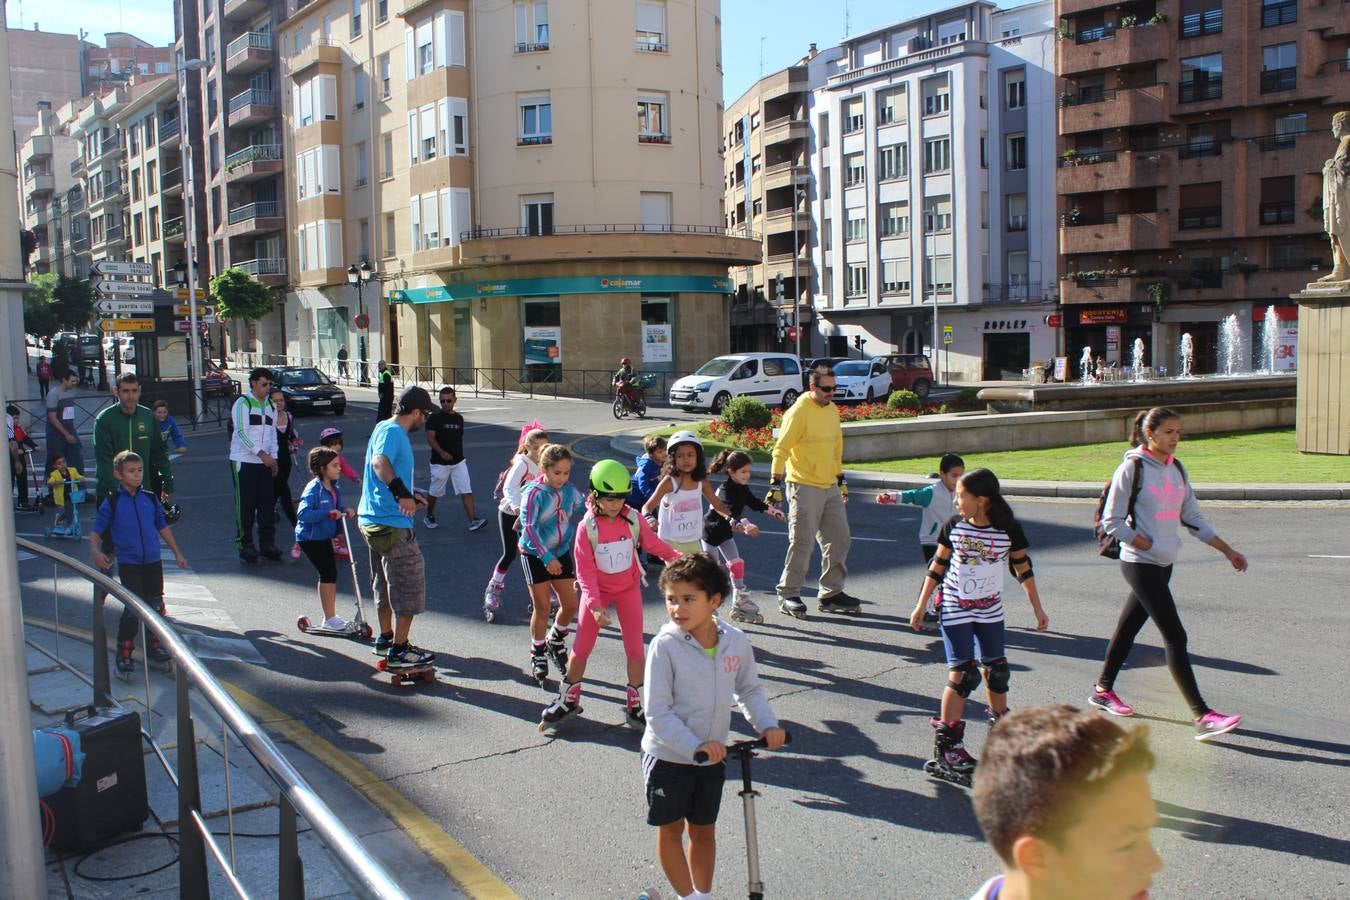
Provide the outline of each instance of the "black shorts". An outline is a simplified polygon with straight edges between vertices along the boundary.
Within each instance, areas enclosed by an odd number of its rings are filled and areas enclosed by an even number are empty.
[[[643,752],[641,756],[644,768],[646,797],[648,806],[648,825],[661,826],[684,820],[693,825],[713,825],[717,821],[724,788],[726,767],[724,762],[709,766],[688,765],[659,760]]]
[[[337,567],[335,553],[331,540],[306,540],[300,542],[301,550],[317,570],[320,584],[336,584],[337,578]]]
[[[550,574],[547,570],[544,562],[535,556],[522,552],[521,557],[526,581],[530,586],[542,584],[557,580],[566,580],[570,581],[575,579],[575,569],[572,554],[569,552],[559,557],[557,561],[561,564],[561,572],[556,575]]]

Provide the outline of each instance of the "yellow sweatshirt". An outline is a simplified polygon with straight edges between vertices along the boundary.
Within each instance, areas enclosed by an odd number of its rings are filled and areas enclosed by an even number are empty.
[[[838,408],[833,402],[821,407],[806,393],[784,414],[779,435],[772,457],[771,470],[776,475],[786,472],[787,481],[826,489],[836,483],[837,476],[843,472],[842,461],[843,440]]]
[[[73,467],[67,467],[68,476],[63,476],[60,470],[54,469],[48,479],[48,484],[52,486],[52,492],[54,503],[57,507],[65,505],[65,481],[77,482],[82,481],[83,477],[79,471]]]

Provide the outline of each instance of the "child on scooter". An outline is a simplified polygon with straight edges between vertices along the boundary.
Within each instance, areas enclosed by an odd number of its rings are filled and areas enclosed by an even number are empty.
[[[343,434],[341,430],[335,427],[329,427],[320,432],[319,439],[319,445],[333,450],[338,454],[341,470],[341,475],[359,486],[361,482],[359,474],[350,466],[342,455],[343,447]],[[342,535],[338,534],[334,537],[332,542],[336,558],[344,561],[350,559],[350,554]]]
[[[947,453],[941,457],[936,481],[924,487],[897,493],[882,491],[876,496],[877,503],[883,505],[899,504],[919,507],[923,510],[920,520],[918,534],[921,551],[925,564],[931,561],[936,553],[940,530],[957,512],[954,500],[957,483],[965,472],[964,459],[955,453]],[[931,622],[937,619],[936,610],[941,594],[940,589],[935,592],[925,613],[925,620]]]
[[[74,507],[73,496],[79,488],[79,483],[84,480],[82,475],[77,469],[68,466],[64,455],[58,453],[53,459],[53,469],[47,481],[51,489],[54,504],[58,511],[54,524],[58,529],[66,526],[71,520]]]
[[[668,879],[680,897],[711,898],[716,849],[715,831],[723,790],[731,708],[734,701],[771,750],[783,747],[786,735],[773,713],[756,670],[753,649],[744,633],[719,619],[716,612],[732,588],[725,570],[708,553],[698,553],[669,562],[658,581],[670,620],[652,640],[646,659],[644,696],[647,722],[641,745],[649,824],[658,828],[658,858]],[[706,753],[707,763],[695,764],[695,753]],[[687,829],[690,840],[687,853],[683,838]]]
[[[297,513],[296,540],[299,547],[318,572],[318,593],[324,616],[323,627],[335,631],[346,630],[349,624],[336,613],[337,564],[333,541],[342,532],[339,523],[342,518],[351,519],[357,514],[353,508],[343,506],[339,481],[341,474],[341,457],[329,447],[318,446],[312,449],[308,457],[309,470],[314,476],[302,493]]]

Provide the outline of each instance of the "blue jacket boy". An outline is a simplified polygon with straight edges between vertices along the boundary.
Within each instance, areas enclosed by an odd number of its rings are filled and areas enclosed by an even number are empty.
[[[168,527],[159,498],[144,490],[138,490],[133,494],[119,486],[117,494],[102,501],[92,530],[93,534],[110,536],[116,558],[123,563],[136,565],[157,564],[161,562],[160,532]],[[115,511],[112,504],[115,498],[117,502]]]
[[[639,511],[654,492],[661,478],[661,464],[651,459],[647,453],[643,453],[635,458],[636,470],[627,504],[634,509]]]

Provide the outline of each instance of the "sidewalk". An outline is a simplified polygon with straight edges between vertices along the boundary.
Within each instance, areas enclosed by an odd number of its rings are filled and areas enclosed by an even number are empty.
[[[253,897],[277,896],[277,793],[270,778],[232,734],[226,744],[210,710],[193,698],[202,810],[227,855],[233,854],[238,875]],[[153,752],[144,746],[147,785],[151,814],[138,837],[100,851],[59,856],[48,851],[48,898],[93,898],[138,896],[164,900],[178,897],[177,845],[160,837],[179,833],[176,788]],[[405,892],[416,898],[463,898],[442,867],[415,846],[401,828],[346,782],[294,743],[273,735],[280,749],[331,809],[397,879]],[[35,645],[56,654],[57,637],[52,630],[34,622],[24,623],[33,728],[61,722],[67,709],[81,709],[91,701],[93,688],[34,649]],[[176,766],[175,688],[171,677],[152,672],[148,705],[143,674],[139,669],[130,683],[113,678],[113,694],[118,703],[138,714],[171,763]],[[356,897],[344,881],[329,850],[308,831],[302,819],[299,845],[304,867],[306,898]],[[92,647],[65,625],[59,640],[59,654],[70,666],[89,676],[92,670]],[[208,851],[211,896],[233,896],[233,891]],[[235,836],[231,850],[227,812],[232,806]]]

